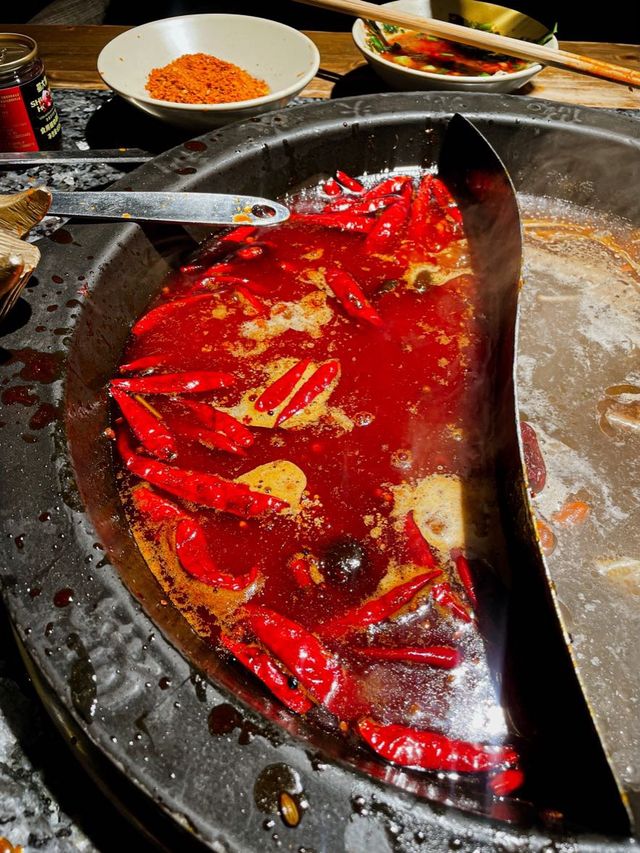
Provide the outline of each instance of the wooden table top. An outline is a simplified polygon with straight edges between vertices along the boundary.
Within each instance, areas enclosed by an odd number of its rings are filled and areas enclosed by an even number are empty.
[[[0,23],[0,32],[18,31],[34,37],[38,43],[52,86],[59,88],[106,88],[96,70],[97,55],[106,43],[128,28],[119,26],[17,25],[4,25]],[[353,43],[350,33],[310,32],[308,34],[318,47],[321,55],[321,68],[319,74],[303,92],[303,96],[329,98],[335,85],[340,84],[339,92],[344,95],[387,90],[385,85],[369,70],[350,74],[366,64]],[[640,109],[640,90],[578,74],[547,68],[520,92],[531,96],[595,107]],[[586,42],[560,42],[562,48],[640,70],[640,45]]]

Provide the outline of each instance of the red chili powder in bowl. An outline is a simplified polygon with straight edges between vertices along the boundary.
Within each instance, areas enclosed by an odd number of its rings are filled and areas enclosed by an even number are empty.
[[[182,55],[164,67],[153,69],[150,73],[145,88],[153,98],[179,103],[224,103],[248,100],[266,95],[270,90],[265,81],[255,78],[246,71],[234,64],[203,53]]]

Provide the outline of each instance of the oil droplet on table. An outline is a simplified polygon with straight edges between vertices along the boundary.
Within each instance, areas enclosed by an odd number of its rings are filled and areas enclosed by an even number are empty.
[[[208,728],[211,735],[216,736],[221,736],[230,734],[237,728],[241,728],[243,720],[241,714],[233,706],[228,703],[222,703],[213,707],[208,716]]]
[[[69,231],[63,228],[61,228],[49,235],[49,239],[59,244],[68,244],[73,242],[73,237]]]
[[[68,606],[74,599],[74,590],[70,588],[61,588],[53,595],[53,602],[56,607],[61,608]]]

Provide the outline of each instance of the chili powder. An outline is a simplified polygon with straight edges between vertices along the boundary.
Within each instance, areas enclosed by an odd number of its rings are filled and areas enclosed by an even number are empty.
[[[154,69],[150,72],[145,89],[155,98],[176,103],[224,103],[248,100],[266,95],[270,90],[266,82],[256,78],[243,69],[234,64],[204,53],[182,55],[164,67]]]

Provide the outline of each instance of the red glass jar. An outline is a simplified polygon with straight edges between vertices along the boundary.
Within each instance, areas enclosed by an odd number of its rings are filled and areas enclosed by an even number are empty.
[[[59,147],[61,140],[61,129],[59,119],[47,81],[42,60],[38,56],[37,43],[30,37],[14,33],[0,33],[0,151],[33,151],[54,149]]]

